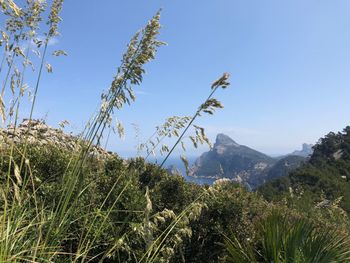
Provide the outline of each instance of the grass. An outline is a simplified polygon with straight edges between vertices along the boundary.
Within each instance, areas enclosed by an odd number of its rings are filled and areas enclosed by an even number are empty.
[[[110,188],[96,210],[79,205],[92,184],[86,181],[86,169],[91,161],[90,153],[92,145],[98,145],[107,128],[111,128],[111,118],[115,111],[135,100],[133,86],[142,84],[145,64],[154,59],[158,48],[165,44],[158,40],[160,11],[131,40],[115,76],[107,92],[102,95],[101,108],[88,123],[76,151],[67,155],[65,167],[59,171],[60,187],[59,196],[53,199],[53,204],[47,205],[45,196],[41,196],[42,184],[38,183],[39,178],[34,175],[32,166],[33,148],[26,134],[23,144],[19,145],[9,138],[2,142],[1,165],[7,171],[1,173],[3,189],[1,193],[0,254],[0,262],[92,262],[103,261],[120,248],[120,241],[129,234],[120,232],[116,238],[117,243],[101,252],[95,253],[101,237],[109,226],[109,219],[130,186],[131,178],[122,188],[118,187],[121,174]],[[51,2],[48,19],[42,18],[48,7],[45,1],[28,0],[22,7],[18,6],[13,0],[1,1],[2,14],[6,17],[6,24],[3,33],[4,48],[2,62],[1,71],[6,71],[0,97],[0,112],[4,126],[11,124],[16,132],[21,109],[21,99],[26,95],[25,76],[28,66],[32,66],[30,48],[34,48],[39,57],[37,64],[38,68],[29,115],[28,134],[30,127],[44,69],[52,74],[52,66],[45,62],[48,54],[48,44],[51,39],[58,35],[59,15],[63,7],[63,0],[55,0]],[[170,218],[169,226],[159,233],[158,238],[153,238],[151,228],[158,225],[152,222],[149,194],[146,190],[146,198],[149,202],[144,211],[143,230],[142,236],[146,236],[147,241],[144,250],[137,262],[154,262],[170,239],[170,235],[197,203],[191,204],[177,216],[169,211],[159,214],[152,215],[152,218]],[[168,153],[164,163],[197,117],[203,112],[212,113],[213,109],[221,106],[217,101],[211,98],[218,87],[227,85],[228,74],[223,76],[218,82],[214,83],[212,93],[188,123],[179,139]],[[71,244],[71,227],[78,222],[83,222],[82,232],[76,233],[79,237],[74,247],[67,249],[67,244]],[[207,140],[202,128],[195,128],[200,130],[195,140]],[[6,90],[10,90],[13,103],[9,105],[4,104],[8,97]],[[65,51],[57,50],[54,55],[65,55]],[[118,125],[119,133],[122,133],[123,127]],[[76,212],[87,212],[88,217]],[[114,193],[113,203],[108,202]],[[128,173],[138,173],[137,169]],[[46,36],[41,41],[40,35]]]
[[[29,124],[21,143],[15,142],[14,138],[4,136],[0,146],[0,262],[154,262],[185,262],[186,247],[205,244],[203,226],[216,232],[232,222],[225,221],[233,216],[250,223],[248,203],[255,211],[263,203],[259,199],[234,188],[223,191],[224,186],[200,187],[184,184],[183,178],[166,176],[162,168],[176,147],[182,146],[183,150],[188,140],[195,148],[200,144],[210,144],[203,128],[195,125],[196,119],[204,114],[213,114],[216,109],[224,107],[213,97],[219,88],[225,88],[229,85],[227,72],[212,84],[209,95],[192,116],[175,116],[168,118],[140,148],[145,151],[145,158],[158,151],[165,156],[160,166],[145,163],[144,159],[138,158],[127,162],[114,155],[100,159],[91,154],[94,146],[100,146],[103,137],[112,129],[111,120],[118,110],[135,100],[134,87],[141,85],[147,62],[155,59],[158,48],[166,44],[158,39],[160,24],[160,11],[138,32],[133,36],[109,87],[102,97],[100,108],[88,122],[85,129],[77,140],[76,149],[72,151],[49,144],[45,146],[33,143],[29,139],[30,125],[36,105],[42,76],[45,72],[52,73],[52,66],[47,63],[49,40],[57,36],[63,0],[52,0],[49,5],[44,1],[27,0],[20,7],[13,0],[3,0],[0,4],[5,23],[2,35],[3,56],[0,71],[3,75],[0,97],[0,112],[3,127],[10,125],[17,129],[21,112],[21,104],[24,97],[30,96],[32,103],[28,114]],[[240,237],[225,235],[226,259],[232,262],[349,262],[350,258],[347,235],[316,226],[308,220],[298,218],[293,221],[276,212],[254,225],[260,239],[245,243]],[[33,94],[28,94],[26,83],[28,68],[35,65],[39,72],[32,72],[36,80]],[[156,202],[160,200],[165,203],[172,198],[179,198],[173,210]],[[170,147],[163,142],[168,137],[176,138],[175,143]],[[66,55],[63,50],[55,50],[53,56]],[[120,122],[117,126],[119,135],[123,135],[123,127]],[[34,48],[37,58],[29,51],[29,47]],[[214,245],[220,240],[216,235]],[[192,225],[199,220],[197,228]],[[194,234],[199,240],[191,239]],[[188,160],[182,156],[185,165]],[[225,222],[220,226],[218,220]],[[218,218],[214,223],[212,217]],[[158,185],[157,180],[163,183]]]

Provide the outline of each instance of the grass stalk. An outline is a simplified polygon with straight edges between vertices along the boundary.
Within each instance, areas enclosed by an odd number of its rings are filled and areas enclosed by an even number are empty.
[[[219,87],[226,87],[226,85],[228,85],[227,81],[229,77],[229,73],[225,73],[223,76],[212,84],[212,90],[207,98],[204,102],[198,109],[193,116],[179,137],[166,156],[160,165],[160,167],[163,167],[166,162],[177,146],[183,138],[183,137],[196,119],[201,113],[204,109],[205,111],[208,106],[207,104],[208,104],[216,91]]]

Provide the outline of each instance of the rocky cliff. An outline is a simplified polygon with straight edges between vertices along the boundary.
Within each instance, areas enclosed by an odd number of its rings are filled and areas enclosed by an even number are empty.
[[[71,151],[78,151],[83,143],[83,141],[76,136],[72,134],[64,133],[62,129],[58,129],[48,126],[44,121],[38,120],[32,120],[24,119],[23,122],[16,127],[10,126],[5,129],[0,129],[0,147],[6,147],[13,142],[17,144],[25,143],[43,145],[49,144]],[[112,154],[97,146],[92,146],[90,150],[92,154],[99,156],[106,156]]]
[[[302,143],[302,148],[301,150],[297,150],[291,153],[290,155],[292,155],[304,157],[309,157],[313,152],[313,146],[312,144],[308,144],[304,143],[303,145]]]

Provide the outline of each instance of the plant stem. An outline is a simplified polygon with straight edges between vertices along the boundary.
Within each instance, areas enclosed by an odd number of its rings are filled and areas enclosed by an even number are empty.
[[[182,139],[185,134],[197,117],[199,116],[202,109],[202,105],[204,105],[213,95],[219,86],[216,86],[212,91],[208,97],[205,101],[198,109],[185,129],[180,136],[167,155],[161,164],[160,167],[164,167],[163,166],[167,160],[179,143]]]

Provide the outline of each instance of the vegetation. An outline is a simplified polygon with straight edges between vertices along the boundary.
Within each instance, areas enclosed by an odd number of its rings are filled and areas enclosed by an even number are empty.
[[[261,224],[257,227],[258,243],[253,245],[250,240],[240,243],[236,237],[231,238],[227,237],[225,241],[229,253],[228,262],[314,262],[348,262],[350,259],[350,253],[348,245],[348,237],[338,234],[336,230],[330,231],[321,226],[317,226],[308,220],[299,218],[289,214],[282,214],[281,211],[275,210],[267,217],[262,220]]]
[[[12,0],[0,0],[0,4],[5,23],[2,33],[3,60],[0,69],[3,79],[0,97],[0,113],[3,127],[10,126],[14,134],[18,126],[18,121],[24,96],[30,96],[32,102],[28,116],[28,131],[18,142],[1,128],[0,137],[0,262],[241,262],[248,259],[252,262],[349,262],[349,220],[339,205],[341,195],[346,189],[335,181],[319,180],[315,175],[298,177],[310,190],[304,203],[282,191],[275,190],[271,196],[265,195],[271,201],[280,196],[286,202],[268,202],[258,193],[249,191],[240,185],[222,181],[210,186],[201,186],[185,182],[181,175],[169,175],[162,167],[146,162],[149,155],[158,151],[165,154],[165,161],[178,144],[185,148],[185,139],[189,140],[195,147],[202,143],[210,144],[202,128],[194,124],[195,120],[206,113],[213,114],[215,109],[222,108],[221,103],[212,97],[217,90],[229,86],[227,72],[213,83],[208,97],[198,108],[192,117],[171,117],[139,148],[146,151],[145,158],[136,158],[126,161],[113,154],[98,155],[93,152],[94,147],[99,147],[107,129],[111,129],[111,118],[117,110],[136,99],[132,88],[142,83],[146,63],[155,58],[157,49],[165,43],[158,40],[160,13],[156,14],[131,40],[108,90],[102,96],[101,107],[91,119],[71,150],[54,144],[41,144],[42,138],[30,139],[32,117],[44,68],[51,74],[54,68],[46,61],[49,52],[48,43],[58,32],[63,0],[54,0],[48,5],[45,1],[27,0],[20,7]],[[303,169],[309,169],[323,179],[323,171],[348,171],[349,145],[349,128],[345,133],[329,136],[316,147],[315,154]],[[318,180],[328,187],[323,194],[332,200],[330,205],[324,206],[312,204]],[[32,92],[28,92],[25,75],[31,66],[38,68]],[[172,148],[162,143],[163,139],[170,136],[178,139]],[[281,187],[293,187],[293,194],[296,190],[292,175],[289,184]],[[55,50],[53,56],[67,55],[64,50]],[[123,135],[123,126],[118,122],[116,130]],[[29,50],[34,49],[35,58]],[[47,20],[42,18],[49,12]],[[192,131],[193,135],[183,136]],[[345,204],[340,203],[348,211]]]
[[[332,132],[320,139],[318,143],[314,146],[314,152],[309,161],[295,171],[290,173],[287,177],[282,177],[268,183],[260,188],[260,192],[269,200],[280,200],[284,198],[296,207],[301,209],[308,210],[310,205],[329,206],[337,204],[349,214],[350,210],[350,201],[349,174],[350,168],[349,164],[350,148],[350,127],[346,127],[343,131],[336,134]]]

